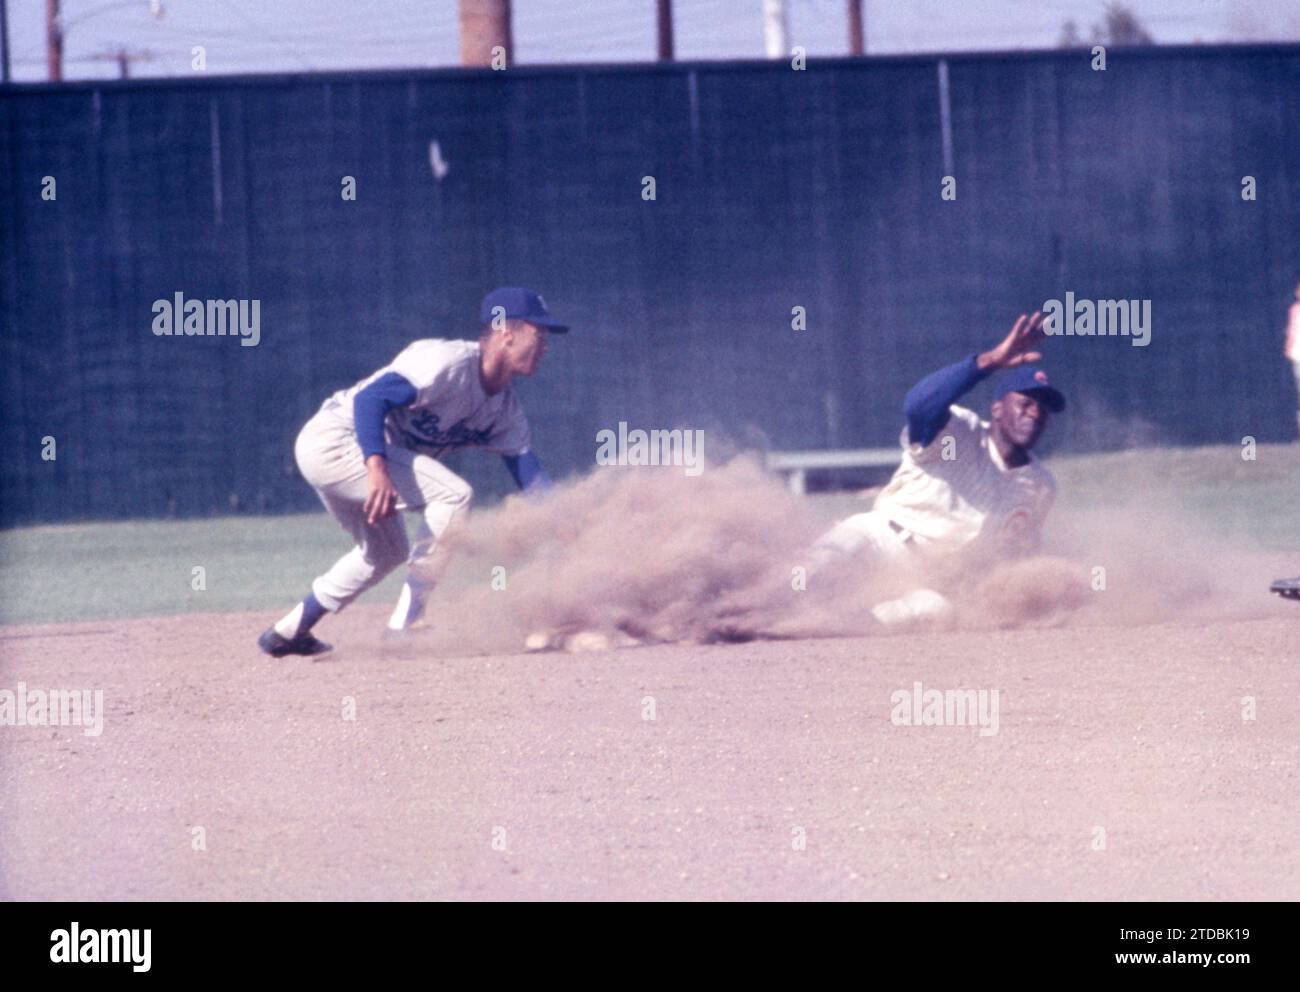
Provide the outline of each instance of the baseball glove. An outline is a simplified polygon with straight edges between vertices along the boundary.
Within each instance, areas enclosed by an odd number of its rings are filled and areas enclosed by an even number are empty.
[[[1300,577],[1286,579],[1280,579],[1271,583],[1270,590],[1284,598],[1300,600]]]

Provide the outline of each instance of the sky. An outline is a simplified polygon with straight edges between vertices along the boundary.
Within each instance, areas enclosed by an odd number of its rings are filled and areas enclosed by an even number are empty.
[[[65,79],[114,78],[119,67],[105,55],[122,47],[141,57],[130,64],[135,77],[189,75],[192,46],[204,45],[209,74],[451,66],[458,63],[457,1],[445,0],[160,0],[164,16],[151,16],[151,0],[61,0],[66,28]],[[1056,48],[1064,22],[1072,18],[1085,34],[1102,20],[1103,0],[864,0],[868,53]],[[655,0],[514,0],[515,64],[648,61],[655,57]],[[1300,0],[1129,0],[1128,4],[1158,43],[1249,41],[1300,41]],[[762,0],[674,0],[676,53],[679,60],[763,57]],[[847,54],[845,0],[787,0],[791,42],[814,56]],[[2,0],[8,7],[12,78],[18,82],[46,79],[44,0]]]

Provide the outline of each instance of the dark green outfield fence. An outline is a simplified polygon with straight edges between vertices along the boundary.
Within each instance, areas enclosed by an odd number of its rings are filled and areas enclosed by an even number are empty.
[[[311,508],[316,500],[292,465],[293,435],[329,392],[368,373],[417,336],[472,336],[478,296],[496,283],[533,284],[576,330],[555,342],[543,374],[520,388],[542,459],[560,476],[592,465],[598,429],[618,426],[706,428],[706,453],[722,439],[799,449],[890,444],[899,432],[901,395],[918,375],[997,339],[1016,313],[1055,297],[1150,299],[1154,327],[1146,349],[1123,338],[1053,340],[1048,363],[1075,403],[1051,432],[1056,450],[1106,448],[1138,438],[1175,444],[1294,438],[1296,391],[1280,352],[1285,309],[1300,274],[1300,47],[1111,50],[1106,72],[1092,71],[1087,52],[947,57],[949,142],[944,141],[940,57],[815,61],[803,72],[768,63],[423,72],[13,87],[0,93],[0,323],[3,328],[3,523]],[[190,299],[260,299],[261,340],[154,336],[152,304],[180,292]],[[496,459],[470,453],[454,464],[487,493],[508,481]],[[958,199],[939,197],[948,155]],[[340,198],[342,176],[356,177],[356,202]],[[806,307],[807,329],[791,330],[791,308]],[[1242,177],[1255,177],[1258,199],[1242,201]],[[57,200],[42,200],[42,177],[55,177]],[[657,200],[642,200],[642,177],[655,177]],[[57,458],[42,460],[43,437],[55,437]],[[435,177],[431,141],[448,171]]]

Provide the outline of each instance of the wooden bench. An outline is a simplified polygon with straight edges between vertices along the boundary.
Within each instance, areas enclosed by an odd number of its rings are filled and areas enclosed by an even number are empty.
[[[888,448],[781,452],[769,452],[766,457],[766,466],[768,470],[786,475],[791,491],[797,494],[805,493],[807,485],[807,475],[808,471],[862,468],[893,468],[901,461],[901,452],[898,447]]]

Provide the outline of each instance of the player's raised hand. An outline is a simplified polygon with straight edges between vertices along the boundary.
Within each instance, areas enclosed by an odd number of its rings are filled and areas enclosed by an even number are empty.
[[[1036,349],[1045,339],[1046,335],[1043,329],[1043,318],[1040,311],[1036,311],[1031,315],[1020,314],[1009,334],[994,348],[978,356],[977,365],[982,370],[1007,369],[1041,360],[1043,354]]]
[[[368,495],[363,507],[369,525],[373,525],[393,512],[397,502],[398,494],[387,471],[385,460],[377,454],[371,456],[366,462],[368,481]]]

